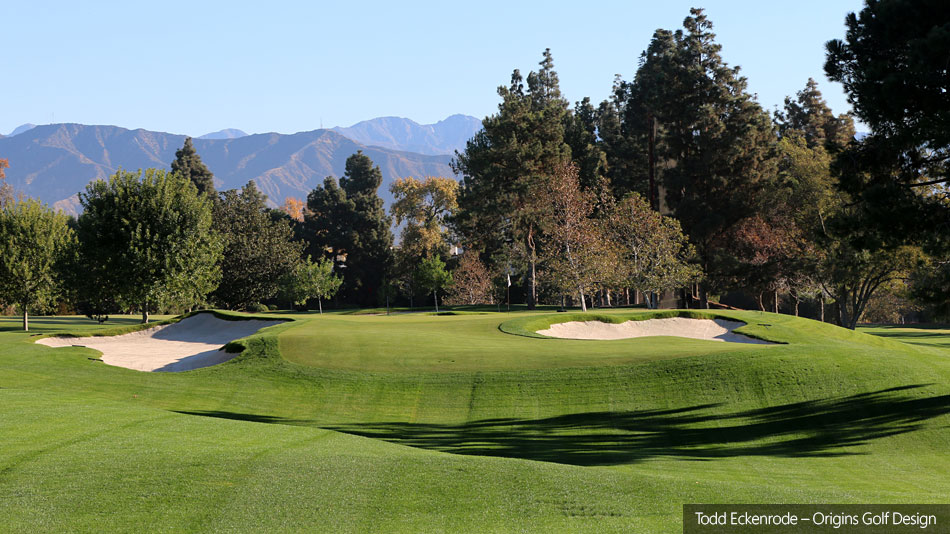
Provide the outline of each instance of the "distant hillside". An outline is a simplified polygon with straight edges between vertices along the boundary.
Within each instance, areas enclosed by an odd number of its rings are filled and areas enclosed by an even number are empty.
[[[36,127],[36,124],[26,123],[14,129],[7,137],[12,137],[18,135],[22,133],[30,130]]]
[[[361,122],[349,127],[336,127],[331,129],[361,144],[431,155],[452,155],[456,150],[461,151],[465,148],[465,143],[481,129],[481,121],[474,117],[456,114],[434,124],[421,125],[409,119],[394,117],[382,117]]]
[[[201,157],[215,175],[215,185],[220,190],[240,187],[253,179],[274,205],[281,204],[287,195],[305,199],[308,192],[328,175],[342,176],[347,157],[361,149],[380,167],[384,177],[384,183],[379,192],[388,205],[392,201],[387,187],[395,177],[433,175],[452,176],[448,156],[431,156],[364,146],[329,130],[317,130],[287,135],[270,133],[220,140],[197,139],[193,142]],[[78,194],[90,180],[108,177],[120,167],[129,170],[153,167],[168,169],[177,149],[183,145],[185,136],[144,130],[130,130],[113,126],[89,126],[77,124],[55,124],[39,126],[19,135],[0,139],[0,157],[10,159],[6,179],[13,187],[29,196],[37,197],[69,213],[78,213]]]
[[[219,131],[206,134],[199,136],[198,139],[231,139],[243,137],[248,135],[248,134],[238,129],[224,129]]]

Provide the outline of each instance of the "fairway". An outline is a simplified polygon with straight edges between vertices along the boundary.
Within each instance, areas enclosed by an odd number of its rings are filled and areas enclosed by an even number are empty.
[[[944,459],[950,443],[950,330],[875,327],[859,333],[792,316],[753,312],[703,314],[747,323],[736,332],[778,344],[754,345],[665,337],[605,341],[546,339],[533,333],[553,323],[590,318],[612,322],[676,315],[671,311],[601,310],[591,314],[542,312],[372,315],[270,313],[259,318],[293,319],[240,341],[245,352],[228,363],[181,373],[150,373],[104,365],[90,348],[53,349],[33,343],[36,334],[118,332],[134,328],[134,318],[101,328],[84,318],[36,318],[31,334],[16,331],[17,318],[0,318],[0,531],[140,532],[145,531],[680,532],[682,503],[941,502],[950,491],[950,468]]]

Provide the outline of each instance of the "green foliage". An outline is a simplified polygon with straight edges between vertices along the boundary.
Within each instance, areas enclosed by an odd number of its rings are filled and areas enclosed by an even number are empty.
[[[405,223],[401,236],[400,249],[409,253],[416,260],[436,254],[443,256],[448,254],[449,241],[445,222],[457,208],[458,183],[455,179],[440,177],[427,177],[423,180],[407,177],[394,180],[389,189],[395,198],[390,210],[397,226]]]
[[[451,285],[453,281],[452,274],[446,270],[445,263],[437,256],[423,259],[420,263],[418,268],[415,272],[415,281],[419,288],[433,295],[435,303],[436,312],[438,312],[438,291]]]
[[[280,287],[281,280],[295,270],[299,264],[303,243],[293,240],[293,231],[288,221],[272,218],[265,204],[266,198],[251,180],[240,191],[232,190],[222,192],[214,207],[214,228],[224,241],[224,252],[221,262],[221,282],[213,296],[216,301],[231,309],[243,309],[274,296]]]
[[[696,280],[701,274],[696,266],[689,263],[692,253],[692,248],[682,231],[678,221],[652,210],[646,200],[634,193],[613,206],[607,216],[605,237],[611,241],[619,257],[613,275],[619,287],[630,287],[652,292],[656,294],[681,288]]]
[[[344,281],[342,291],[344,300],[361,305],[374,305],[380,297],[383,281],[391,267],[393,238],[390,228],[391,220],[385,213],[382,200],[378,195],[378,189],[382,182],[382,173],[369,157],[359,151],[347,159],[344,175],[338,183],[329,176],[322,186],[317,186],[308,196],[305,229],[309,245],[308,251],[312,257],[327,257],[336,262],[337,269],[342,269]]]
[[[673,32],[658,29],[644,55],[633,83],[619,83],[615,106],[621,115],[623,134],[640,154],[648,154],[650,131],[656,128],[653,165],[630,162],[630,166],[648,174],[651,166],[655,169],[657,183],[667,192],[658,198],[678,220],[696,248],[699,263],[706,276],[704,287],[720,288],[727,282],[731,251],[725,239],[737,224],[754,214],[754,203],[765,181],[775,174],[774,135],[770,118],[746,90],[746,80],[724,62],[710,22],[701,9],[692,9],[684,24],[684,29]],[[620,189],[637,191],[645,188],[631,184]]]
[[[60,270],[75,239],[73,231],[67,225],[67,216],[56,212],[33,199],[5,203],[0,210],[0,302],[17,305],[22,309],[24,330],[28,330],[28,312],[45,310],[61,292]]]
[[[498,87],[498,94],[502,99],[497,114],[487,117],[482,123],[483,129],[467,142],[465,151],[457,155],[452,164],[454,170],[463,177],[459,193],[459,214],[452,220],[456,230],[462,237],[464,245],[484,252],[487,259],[503,254],[513,241],[520,242],[526,252],[530,284],[528,306],[533,306],[536,299],[534,275],[540,236],[545,214],[538,211],[535,199],[545,180],[559,166],[571,162],[571,148],[565,141],[565,125],[568,115],[568,103],[561,95],[550,50],[545,50],[539,71],[528,74],[526,92],[523,78],[517,69],[512,73],[510,87]],[[579,143],[587,142],[586,136],[579,136]]]
[[[944,230],[950,218],[948,183],[950,179],[950,81],[947,76],[947,51],[950,47],[950,10],[940,1],[907,2],[900,0],[869,0],[860,12],[847,15],[845,39],[828,41],[825,70],[831,80],[842,83],[857,116],[871,128],[871,133],[859,143],[855,143],[837,161],[841,184],[866,213],[868,221],[878,233],[876,239],[894,246],[913,242],[926,245],[944,257],[950,249],[950,235]]]
[[[196,188],[187,178],[160,170],[148,169],[134,173],[120,170],[106,182],[99,180],[88,185],[79,195],[84,210],[78,221],[79,263],[91,279],[100,284],[98,291],[112,295],[123,307],[142,309],[144,322],[150,309],[169,307],[189,308],[204,301],[205,296],[217,286],[220,275],[218,264],[222,248],[221,240],[212,230],[211,201]]]
[[[284,279],[282,288],[285,298],[289,299],[293,304],[303,306],[312,298],[316,298],[320,300],[333,297],[339,289],[342,283],[342,279],[333,273],[333,261],[321,257],[316,263],[312,262],[311,257],[307,257],[304,261],[300,262],[292,273]],[[322,301],[319,308],[322,314]]]
[[[212,199],[216,198],[216,193],[212,173],[202,161],[194,148],[191,137],[186,137],[183,147],[176,151],[176,158],[171,164],[171,169],[173,173],[178,173],[192,182],[197,188],[199,193],[207,195]]]

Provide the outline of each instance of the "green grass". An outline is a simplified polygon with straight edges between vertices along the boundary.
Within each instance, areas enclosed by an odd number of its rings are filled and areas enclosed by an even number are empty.
[[[546,312],[487,313],[442,315],[266,314],[296,319],[241,342],[248,350],[227,364],[183,373],[141,373],[92,361],[99,353],[83,348],[52,349],[31,343],[36,337],[16,331],[17,317],[0,320],[0,531],[160,532],[203,531],[459,531],[679,532],[683,502],[942,502],[950,491],[950,379],[950,330],[877,327],[854,332],[794,317],[754,312],[715,312],[747,323],[739,332],[783,343],[766,347],[674,338],[586,341],[529,337],[541,325],[590,317],[611,321],[655,317],[656,313],[628,309],[584,315]],[[31,334],[95,332],[100,327],[84,318],[36,318]],[[118,327],[134,327],[135,318],[122,318]]]

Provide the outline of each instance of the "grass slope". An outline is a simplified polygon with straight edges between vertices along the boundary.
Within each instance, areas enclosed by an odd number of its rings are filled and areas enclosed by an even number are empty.
[[[14,318],[0,321],[0,530],[143,531],[613,531],[679,532],[682,502],[941,502],[950,491],[950,468],[943,459],[950,445],[950,352],[945,349],[950,332],[926,329],[928,346],[909,345],[917,331],[869,330],[891,336],[876,337],[788,316],[750,312],[716,312],[749,323],[741,332],[785,343],[769,347],[669,338],[646,338],[602,342],[534,338],[506,333],[575,318],[572,314],[530,313],[441,316],[414,314],[383,316],[291,314],[296,321],[272,327],[242,343],[248,350],[227,364],[183,373],[142,373],[91,361],[98,354],[86,348],[51,349],[33,344],[31,336],[13,331]],[[85,319],[61,318],[34,322],[39,332],[95,330]],[[607,320],[649,317],[626,309],[605,315]]]

